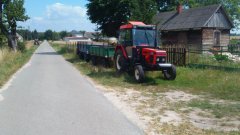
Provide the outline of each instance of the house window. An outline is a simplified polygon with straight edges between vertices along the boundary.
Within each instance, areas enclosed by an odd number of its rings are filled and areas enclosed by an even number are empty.
[[[220,46],[220,40],[221,32],[217,30],[215,31],[214,32],[214,45],[216,46]]]

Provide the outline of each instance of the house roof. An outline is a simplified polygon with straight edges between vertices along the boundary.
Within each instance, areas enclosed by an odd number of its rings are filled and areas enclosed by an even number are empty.
[[[233,24],[229,18],[225,11],[221,5],[212,5],[208,6],[196,8],[193,8],[185,10],[184,10],[180,13],[179,13],[176,11],[166,12],[158,13],[154,18],[154,23],[155,21],[157,25],[158,23],[158,29],[163,30],[169,31],[172,30],[193,29],[201,28],[205,27],[209,27],[208,24],[208,23],[214,15],[214,14],[220,10],[222,10],[221,11],[227,20],[228,25],[230,26],[229,29],[233,28]]]

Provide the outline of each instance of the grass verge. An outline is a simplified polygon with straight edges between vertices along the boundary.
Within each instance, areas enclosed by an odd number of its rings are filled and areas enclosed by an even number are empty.
[[[1,88],[11,76],[12,75],[20,68],[29,60],[33,53],[36,49],[36,47],[35,46],[31,46],[23,52],[19,52],[15,53],[11,52],[7,49],[1,49],[1,53],[0,66],[0,86]]]
[[[195,100],[191,101],[188,105],[188,106],[193,107],[199,108],[206,111],[210,111],[216,118],[228,117],[235,116],[240,116],[239,111],[240,113],[240,104],[234,103],[236,104],[226,104],[228,105],[224,104],[216,103],[215,104],[210,102],[211,101],[205,100]]]

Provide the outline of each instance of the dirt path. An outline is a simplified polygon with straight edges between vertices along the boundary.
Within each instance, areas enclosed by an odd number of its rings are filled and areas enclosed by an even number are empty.
[[[139,126],[143,128],[146,133],[150,135],[173,134],[183,134],[181,135],[190,134],[239,134],[240,128],[240,114],[238,113],[231,116],[228,115],[219,117],[215,115],[211,109],[200,109],[197,107],[191,107],[191,104],[204,102],[208,98],[201,95],[193,95],[189,93],[186,93],[180,90],[173,90],[163,93],[159,93],[145,92],[126,88],[124,89],[116,87],[113,88],[105,87],[96,84],[98,89],[102,91],[106,97],[126,115]],[[240,103],[221,100],[211,100],[211,104],[224,105],[235,105],[239,108]]]

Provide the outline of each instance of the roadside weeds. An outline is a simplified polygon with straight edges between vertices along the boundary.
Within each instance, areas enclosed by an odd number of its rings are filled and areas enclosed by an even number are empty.
[[[2,57],[0,61],[0,87],[2,87],[12,75],[26,63],[27,63],[36,49],[36,47],[32,45],[29,45],[32,43],[28,43],[28,47],[26,51],[22,52],[13,53],[8,50],[9,49],[4,49],[4,57],[2,54]]]

